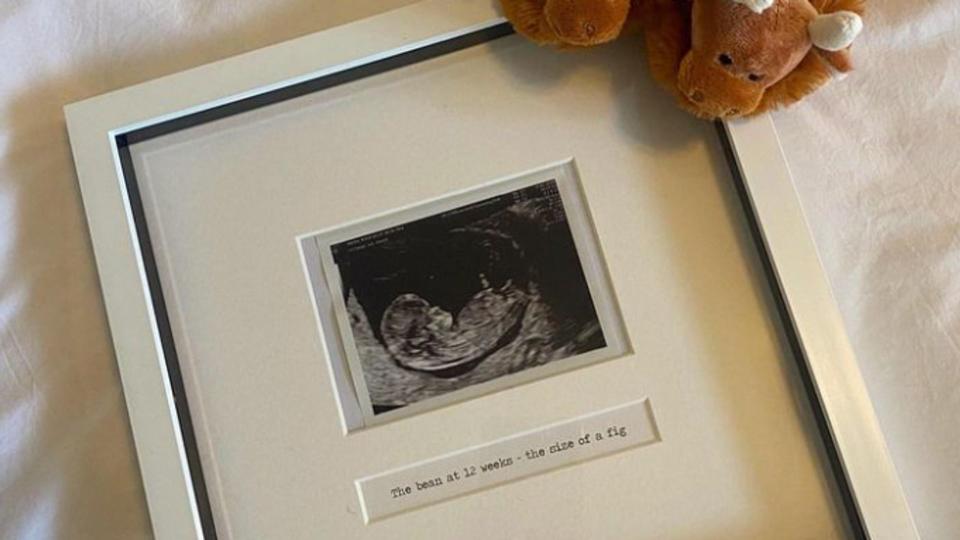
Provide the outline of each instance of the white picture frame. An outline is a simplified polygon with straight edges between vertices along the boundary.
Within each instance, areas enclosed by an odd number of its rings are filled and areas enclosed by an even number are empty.
[[[152,129],[164,129],[203,114],[222,114],[247,102],[279,92],[297,92],[298,85],[412,54],[424,48],[461,39],[481,40],[510,32],[492,2],[476,0],[462,1],[433,0],[66,106],[65,112],[75,161],[154,531],[158,538],[202,538],[210,534],[203,493],[198,493],[190,456],[190,435],[185,433],[182,388],[176,388],[177,373],[171,373],[146,260],[152,255],[142,250],[127,184],[121,143],[131,134]],[[825,437],[865,535],[874,539],[916,539],[916,529],[810,234],[770,116],[764,115],[722,125],[730,160],[736,163],[751,226],[774,284],[773,292],[796,339],[794,344],[809,375],[810,397],[818,404]]]

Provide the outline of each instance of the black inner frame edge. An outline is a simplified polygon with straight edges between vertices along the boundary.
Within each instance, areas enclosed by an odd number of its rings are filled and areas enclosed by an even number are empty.
[[[509,23],[501,23],[359,66],[299,83],[114,136],[122,172],[159,334],[197,507],[204,538],[217,539],[217,533],[180,365],[141,197],[139,184],[130,150],[130,145],[260,108],[441,56],[513,34],[513,30]],[[717,132],[754,243],[791,351],[793,355],[845,510],[855,538],[864,539],[868,537],[834,438],[829,428],[824,407],[818,395],[797,331],[775,273],[772,259],[764,243],[761,229],[735,156],[732,143],[722,124],[717,122]]]

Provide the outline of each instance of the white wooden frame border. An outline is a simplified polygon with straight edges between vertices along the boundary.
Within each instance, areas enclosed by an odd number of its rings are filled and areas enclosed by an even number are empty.
[[[804,215],[772,118],[767,114],[745,121],[726,122],[725,128],[734,150],[736,160],[780,290],[800,344],[828,425],[863,522],[871,539],[911,539],[919,537],[897,474],[890,456],[854,353]]]
[[[415,5],[76,103],[65,108],[70,138],[154,532],[161,539],[203,538],[203,533],[133,218],[125,187],[116,136],[369,63],[503,23],[491,0],[429,0]],[[799,203],[771,118],[764,115],[751,120],[728,123],[726,129],[782,294],[803,349],[812,378],[864,526],[872,539],[918,539],[916,529]]]

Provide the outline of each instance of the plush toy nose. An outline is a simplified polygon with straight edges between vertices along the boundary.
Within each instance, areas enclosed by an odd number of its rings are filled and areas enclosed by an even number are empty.
[[[686,97],[692,102],[702,106],[703,112],[713,116],[735,116],[740,114],[741,110],[736,107],[727,107],[720,103],[708,102],[707,97],[704,92],[698,89],[692,89],[685,93]]]
[[[760,87],[733,76],[712,60],[716,55],[690,54],[682,61],[678,75],[677,87],[690,105],[691,110],[702,117],[713,118],[737,116],[748,113],[756,108],[762,95]]]

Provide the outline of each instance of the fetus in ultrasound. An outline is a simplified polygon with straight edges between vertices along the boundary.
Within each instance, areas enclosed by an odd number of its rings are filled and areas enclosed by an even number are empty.
[[[350,325],[371,402],[378,413],[606,346],[605,341],[555,181],[550,181],[373,233],[331,247],[340,273]]]

